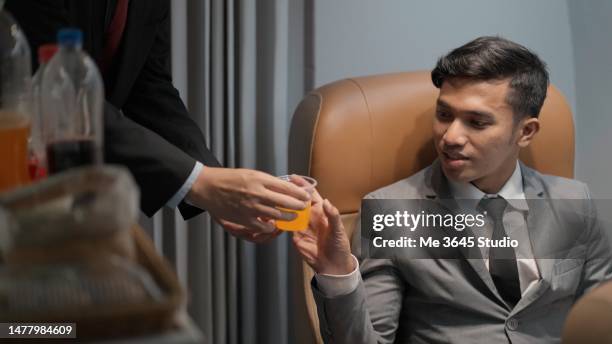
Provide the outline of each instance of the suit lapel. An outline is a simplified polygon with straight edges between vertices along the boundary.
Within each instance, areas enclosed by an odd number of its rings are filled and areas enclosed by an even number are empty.
[[[129,4],[127,21],[124,33],[123,41],[117,54],[118,61],[117,72],[117,76],[111,88],[111,93],[109,99],[115,106],[121,107],[125,101],[133,84],[142,64],[146,58],[148,47],[154,38],[154,31],[147,24],[150,14],[152,1],[148,0],[130,0]]]
[[[549,217],[542,214],[549,214],[550,212],[544,201],[544,188],[540,180],[536,175],[534,171],[521,164],[522,171],[523,175],[524,191],[529,207],[529,211],[527,219],[527,224],[534,257],[535,257],[542,279],[551,280],[554,261],[553,255],[555,247],[550,247],[551,225],[544,223]]]
[[[520,311],[528,306],[540,297],[549,288],[552,277],[553,269],[556,260],[553,255],[555,250],[546,244],[551,242],[550,238],[551,234],[551,225],[544,222],[551,217],[542,214],[549,214],[551,210],[546,207],[544,195],[544,187],[541,181],[537,176],[535,171],[525,166],[521,162],[521,169],[523,177],[523,186],[526,199],[528,203],[529,209],[527,217],[527,227],[534,257],[541,277],[539,281],[525,293],[513,311],[515,313]]]
[[[431,173],[425,179],[428,183],[423,191],[424,195],[427,199],[435,200],[445,208],[451,212],[456,212],[459,208],[457,202],[452,196],[447,180],[442,171],[439,160],[435,160],[429,171]],[[490,274],[481,255],[479,247],[472,247],[474,248],[459,247],[459,250],[468,263],[495,297],[499,303],[505,306],[504,301],[498,293]],[[467,228],[466,232],[472,235],[471,229]],[[456,235],[456,233],[451,234]]]

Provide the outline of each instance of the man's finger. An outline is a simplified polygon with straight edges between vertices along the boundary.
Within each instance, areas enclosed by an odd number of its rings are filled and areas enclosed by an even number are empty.
[[[272,206],[261,204],[256,204],[253,209],[256,213],[256,217],[263,218],[270,220],[280,220],[289,221],[294,220],[297,216],[296,212],[283,211]],[[268,220],[264,222],[269,222]]]
[[[320,229],[325,228],[329,225],[328,224],[326,216],[323,210],[320,206],[319,206],[311,208],[311,212],[310,223],[310,227],[314,233],[319,233]]]
[[[237,226],[227,225],[229,226],[224,226],[224,229],[231,235],[237,238],[245,240],[250,240],[250,239],[253,234],[253,233],[244,227],[242,226]]]
[[[243,223],[231,222],[227,220],[218,218],[220,219],[216,219],[224,228],[232,234],[239,232],[247,234],[258,233],[271,233],[276,229],[274,221],[268,221],[264,222],[256,218],[249,219],[251,220],[246,220],[244,224]]]
[[[307,207],[308,203],[297,199],[293,197],[271,190],[265,190],[265,192],[260,196],[261,202],[269,206],[286,208],[293,210],[301,210]]]
[[[220,219],[216,219],[217,222],[222,225],[223,228],[227,230],[239,231],[246,230],[246,227],[226,220]]]
[[[254,232],[268,233],[272,233],[276,228],[273,222],[263,222],[256,218],[252,218],[254,219],[251,219],[246,227]]]
[[[298,231],[294,232],[293,231],[292,241],[293,239],[294,243],[302,242],[303,245],[307,244],[311,245],[314,247],[318,246],[317,245],[317,239],[310,235],[308,235]]]
[[[328,219],[330,226],[334,232],[344,232],[343,224],[342,223],[339,212],[329,201],[330,200],[325,199],[324,201],[323,208]]]
[[[281,234],[282,232],[278,229],[271,233],[253,233],[252,236],[252,241],[258,243],[262,243],[267,242],[275,238]]]
[[[295,240],[295,236],[293,241],[296,248],[302,256],[306,259],[309,264],[314,263],[316,262],[315,258],[317,254],[317,248],[316,244],[314,245],[311,243],[301,240]]]
[[[290,181],[295,184],[301,187],[305,187],[313,185],[312,184],[302,177],[298,175],[294,174],[290,175]],[[322,198],[316,189],[317,188],[313,188],[307,192],[311,192],[311,195],[312,203],[315,204],[322,202]]]
[[[227,232],[233,236],[240,239],[245,240],[256,243],[262,243],[270,240],[274,238],[280,234],[280,231],[276,230],[275,232],[269,233],[260,233],[254,232],[246,227],[230,222],[226,220],[218,220],[222,225]]]
[[[264,185],[267,189],[279,193],[295,198],[304,202],[310,201],[311,197],[309,193],[291,182],[282,180],[278,178],[270,176],[265,178]]]
[[[280,229],[275,229],[273,232],[269,233],[254,233],[255,238],[256,237],[267,236],[271,237],[275,237],[281,234],[282,234],[283,231],[279,230]]]
[[[316,188],[312,190],[313,191],[311,195],[312,199],[312,204],[318,204],[322,202],[323,200],[319,193],[318,192]]]
[[[293,231],[292,234],[292,240],[295,242],[302,240],[305,238],[305,234],[304,231]]]
[[[309,241],[312,242],[316,243],[317,242],[317,238],[316,234],[311,231],[299,231],[300,233],[301,240]]]
[[[272,235],[272,233],[260,234],[262,233],[256,233],[249,237],[251,238],[246,240],[248,240],[255,243],[260,244],[268,242],[277,236]]]

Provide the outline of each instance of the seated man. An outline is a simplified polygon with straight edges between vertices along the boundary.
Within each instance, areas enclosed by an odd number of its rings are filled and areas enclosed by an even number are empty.
[[[539,129],[538,115],[546,96],[549,77],[544,64],[534,53],[515,43],[499,37],[481,37],[454,50],[440,59],[431,74],[434,85],[440,89],[433,129],[438,159],[430,166],[408,178],[370,193],[365,199],[425,199],[435,201],[449,199],[471,199],[480,205],[491,199],[502,201],[499,216],[503,217],[511,211],[523,215],[526,235],[520,244],[531,254],[518,259],[516,248],[488,247],[479,251],[478,259],[430,257],[426,259],[412,259],[407,253],[409,249],[401,249],[387,259],[364,257],[359,264],[353,256],[337,210],[328,201],[315,194],[310,229],[294,235],[294,244],[304,259],[316,272],[312,287],[318,310],[321,334],[327,343],[559,343],[562,327],[567,313],[578,298],[601,282],[612,277],[612,261],[607,238],[603,235],[586,185],[577,181],[541,174],[523,165],[518,159],[520,149],[528,146]],[[545,256],[538,250],[548,242],[557,244],[567,229],[578,234],[564,252]],[[506,239],[509,221],[495,221],[489,236]],[[583,207],[575,212],[561,212],[559,200],[580,199]]]

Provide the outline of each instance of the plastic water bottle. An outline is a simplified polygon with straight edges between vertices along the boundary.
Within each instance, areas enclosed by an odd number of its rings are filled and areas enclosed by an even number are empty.
[[[28,140],[30,128],[31,82],[31,56],[29,46],[22,30],[9,13],[3,9],[4,1],[0,0],[0,192],[25,184],[29,182],[28,164]]]
[[[82,32],[77,29],[61,29],[58,33],[58,43],[59,49],[55,55],[49,62],[44,71],[41,86],[41,102],[43,121],[43,135],[46,147],[48,174],[54,174],[75,167],[102,163],[102,148],[103,128],[102,123],[104,92],[102,79],[94,61],[82,48]]]
[[[46,156],[44,140],[42,136],[43,124],[41,90],[43,73],[48,63],[58,50],[57,44],[43,44],[38,49],[38,55],[39,67],[32,79],[32,97],[33,95],[32,107],[31,132],[29,146],[30,153],[29,158],[29,169],[31,180],[38,180],[43,178],[47,175],[46,168]]]

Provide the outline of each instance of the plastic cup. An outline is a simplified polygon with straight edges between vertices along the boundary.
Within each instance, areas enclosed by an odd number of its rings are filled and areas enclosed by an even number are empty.
[[[302,210],[294,210],[288,209],[281,207],[276,207],[284,212],[295,213],[296,217],[292,221],[276,220],[276,227],[281,230],[288,231],[302,231],[307,229],[309,224],[311,205],[311,201],[308,201],[306,208]],[[302,178],[309,183],[303,186],[299,185],[298,186],[306,191],[311,194],[312,194],[317,184],[316,180],[310,177],[297,175],[297,176]],[[291,175],[285,175],[283,176],[279,176],[280,179],[291,182]]]

